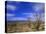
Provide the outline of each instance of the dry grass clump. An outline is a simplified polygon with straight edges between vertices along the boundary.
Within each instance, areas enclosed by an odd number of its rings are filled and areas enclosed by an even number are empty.
[[[41,23],[42,22],[36,23],[38,22],[33,23],[29,22],[30,23],[21,23],[11,24],[7,25],[7,32],[28,32],[39,31],[44,31],[45,27],[44,28],[45,24],[43,22]]]

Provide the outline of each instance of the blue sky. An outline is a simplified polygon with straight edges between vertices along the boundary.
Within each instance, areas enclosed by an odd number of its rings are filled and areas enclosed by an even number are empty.
[[[33,15],[36,15],[36,13],[40,15],[40,14],[44,16],[43,13],[44,15],[44,3],[40,3],[30,2],[22,2],[18,1],[20,2],[16,1],[17,2],[13,1],[8,1],[7,4],[7,14],[6,14],[7,16],[7,20],[13,20],[11,21],[18,20],[27,20],[28,17],[31,17],[31,20],[36,20],[36,17]],[[42,18],[41,17],[41,19],[42,19]],[[44,19],[44,18],[43,17],[43,19]]]

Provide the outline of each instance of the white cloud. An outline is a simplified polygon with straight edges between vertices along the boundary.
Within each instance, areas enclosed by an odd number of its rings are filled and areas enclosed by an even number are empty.
[[[45,14],[43,13],[39,14],[33,13],[23,13],[23,15],[24,15],[28,18],[29,17],[31,21],[36,21],[38,17],[39,20],[44,21],[45,21]],[[36,15],[37,15],[37,16],[36,17]],[[40,18],[41,19],[39,19],[39,18]]]
[[[42,4],[37,4],[32,7],[34,9],[32,10],[38,11],[42,10],[44,7],[44,5]]]
[[[7,15],[6,13],[7,17],[15,16],[15,14],[13,14],[7,13]]]
[[[7,5],[7,9],[12,10],[16,10],[16,6],[12,5]]]
[[[23,15],[25,15],[27,17],[32,17],[30,18],[35,17],[36,13],[23,13]]]
[[[23,17],[12,17],[12,16],[14,16],[14,14],[12,15],[12,14],[9,15],[8,13],[8,16],[10,16],[10,17],[8,17],[9,19],[8,20],[13,20],[14,21],[14,20],[28,20],[28,17],[30,17],[31,19],[30,19],[31,21],[35,21],[36,20],[35,13],[23,13],[23,15],[25,15],[26,16],[26,18],[23,18]],[[12,18],[11,17],[12,17]]]
[[[11,21],[20,20],[27,20],[27,18],[19,17],[14,17],[10,19],[7,20]]]
[[[37,19],[37,17],[41,19],[38,20],[45,21],[45,17],[44,13],[41,13],[41,16],[39,16],[40,14],[37,16],[36,17],[36,13],[25,13],[22,15],[26,15],[26,18],[22,17],[13,17],[16,15],[12,14],[8,14],[8,20],[10,21],[21,20],[28,20],[28,16],[29,17],[31,21],[36,21]],[[9,16],[10,16],[10,17],[9,18]]]
[[[23,13],[23,15],[24,15],[28,18],[26,19],[30,18],[31,21],[36,21],[36,13]]]
[[[27,16],[25,17],[29,17],[33,16],[33,14],[31,13],[23,13],[23,15]],[[31,15],[32,16],[30,16],[30,15]]]

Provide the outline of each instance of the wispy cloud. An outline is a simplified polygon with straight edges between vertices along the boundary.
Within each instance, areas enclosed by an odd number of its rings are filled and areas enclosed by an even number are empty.
[[[35,17],[36,13],[23,13],[23,15],[25,15],[28,19],[28,17],[32,18]]]
[[[41,16],[37,15],[39,16],[36,16],[36,13],[24,13],[23,15],[27,16],[25,17],[27,18],[23,17],[13,17],[16,15],[12,14],[7,14],[8,19],[6,19],[10,21],[21,20],[28,20],[29,17],[31,21],[36,21],[37,19],[37,17],[41,19],[38,20],[45,21],[45,17],[44,13],[41,13]]]
[[[29,17],[31,21],[36,21],[38,17],[39,20],[44,21],[45,19],[45,15],[46,14],[42,13],[38,15],[38,13],[36,16],[36,13],[23,13],[23,15],[25,15],[28,19]],[[39,18],[40,18],[41,19],[39,19]]]
[[[27,18],[19,17],[14,17],[7,20],[11,21],[22,20],[27,20]]]
[[[6,14],[8,18],[9,17],[15,16],[15,14],[6,13],[8,14]]]
[[[7,9],[12,10],[16,10],[16,6],[12,5],[7,5]]]
[[[39,11],[44,9],[44,5],[42,4],[36,4],[32,7],[34,11]]]

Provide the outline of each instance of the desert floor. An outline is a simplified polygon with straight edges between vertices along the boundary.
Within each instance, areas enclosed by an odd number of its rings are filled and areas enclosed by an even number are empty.
[[[34,23],[30,22],[28,23],[21,23],[9,24],[7,26],[7,32],[9,33],[20,32],[33,32],[40,31],[44,31],[45,29],[45,23],[43,22],[41,23],[40,21],[39,23],[37,22]]]

